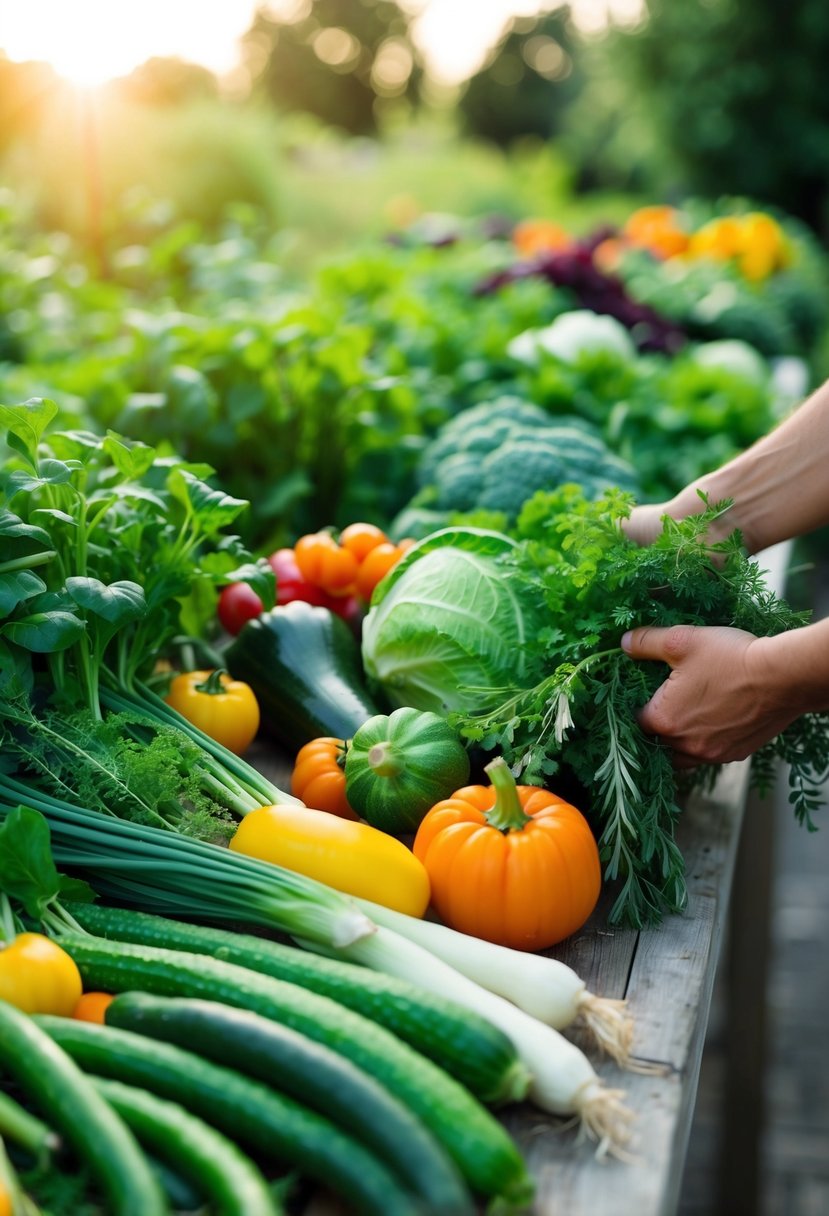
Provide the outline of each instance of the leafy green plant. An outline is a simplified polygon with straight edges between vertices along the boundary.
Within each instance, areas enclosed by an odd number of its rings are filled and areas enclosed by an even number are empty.
[[[713,546],[706,538],[707,529],[726,504],[708,504],[699,514],[677,523],[666,517],[662,534],[651,546],[640,548],[628,541],[618,525],[633,505],[630,497],[616,492],[588,504],[573,487],[554,494],[539,494],[526,506],[516,528],[521,541],[502,558],[530,603],[541,591],[549,624],[528,637],[525,661],[541,678],[518,686],[469,690],[470,703],[488,699],[486,709],[451,715],[465,737],[487,749],[499,749],[526,783],[545,782],[564,764],[591,793],[605,876],[619,885],[610,920],[641,926],[685,906],[684,863],[674,837],[680,793],[668,749],[639,729],[635,714],[667,676],[665,665],[634,663],[619,647],[622,632],[636,624],[726,624],[766,637],[806,622],[766,588],[758,564],[745,556],[738,533]],[[775,756],[790,766],[791,801],[798,819],[812,829],[811,814],[819,802],[818,787],[829,769],[829,717],[806,714],[758,751],[754,775],[759,784],[769,779]],[[705,765],[691,773],[688,789],[709,783],[715,770]]]

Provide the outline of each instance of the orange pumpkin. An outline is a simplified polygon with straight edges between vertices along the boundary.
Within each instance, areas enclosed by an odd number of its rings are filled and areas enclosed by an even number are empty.
[[[576,808],[539,786],[517,786],[506,763],[500,757],[486,767],[492,786],[466,786],[433,807],[421,821],[412,850],[425,867],[430,878],[433,906],[444,923],[461,932],[516,949],[537,950],[546,948],[570,936],[582,926],[596,906],[601,884],[601,870],[597,845],[586,819]]]
[[[344,740],[332,737],[319,737],[305,744],[297,754],[291,780],[291,793],[311,808],[328,812],[347,819],[355,820],[359,818],[349,805],[346,795],[346,781],[343,765],[346,745]]]

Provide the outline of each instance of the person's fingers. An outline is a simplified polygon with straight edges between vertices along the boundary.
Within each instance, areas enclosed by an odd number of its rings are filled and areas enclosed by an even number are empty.
[[[667,662],[672,666],[687,654],[693,642],[694,626],[679,625],[670,627],[642,626],[626,632],[621,639],[621,648],[634,659],[659,660]]]

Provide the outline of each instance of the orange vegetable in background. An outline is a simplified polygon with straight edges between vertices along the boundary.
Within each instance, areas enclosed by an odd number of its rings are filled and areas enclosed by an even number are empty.
[[[114,998],[114,994],[98,991],[90,991],[82,994],[76,1003],[72,1011],[72,1019],[99,1024],[104,1024],[106,1010]]]
[[[345,753],[345,740],[333,737],[319,737],[305,744],[297,754],[291,780],[291,793],[309,807],[354,820],[359,818],[350,806],[346,796],[346,779],[343,764]]]
[[[327,532],[305,534],[298,539],[294,547],[295,560],[304,579],[332,595],[347,595],[352,591],[357,575],[359,563],[353,552],[343,547]]]
[[[513,230],[512,239],[516,250],[523,256],[532,256],[538,253],[565,249],[572,243],[572,239],[565,229],[553,221],[542,219],[528,219],[518,223]]]
[[[340,545],[352,553],[356,559],[361,564],[372,550],[389,539],[382,529],[373,524],[357,522],[349,525],[342,530],[339,539]]]
[[[517,786],[505,761],[497,758],[486,767],[493,786],[467,785],[433,807],[423,819],[415,837],[414,852],[429,873],[433,906],[444,923],[461,932],[516,949],[541,950],[567,938],[583,925],[595,907],[601,887],[601,870],[597,845],[587,821],[579,811],[553,793],[535,786]]]
[[[357,575],[356,588],[357,592],[366,602],[370,601],[375,587],[389,571],[403,557],[403,550],[392,542],[387,541],[373,548],[361,564]]]

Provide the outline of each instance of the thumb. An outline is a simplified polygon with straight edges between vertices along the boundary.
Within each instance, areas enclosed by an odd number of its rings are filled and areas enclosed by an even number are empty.
[[[621,648],[634,659],[659,660],[666,662],[673,666],[686,655],[691,646],[693,626],[654,627],[646,626],[626,632],[621,639]]]

